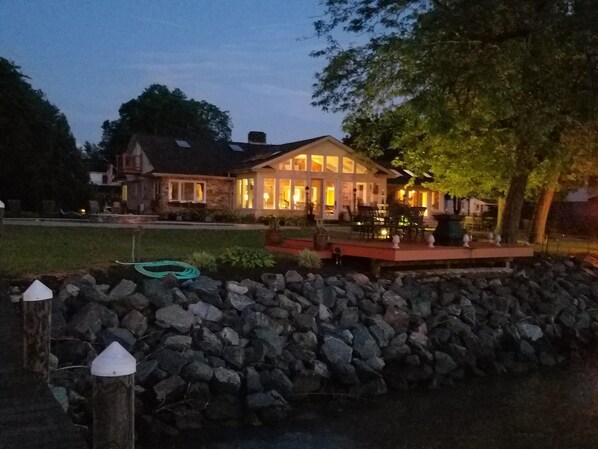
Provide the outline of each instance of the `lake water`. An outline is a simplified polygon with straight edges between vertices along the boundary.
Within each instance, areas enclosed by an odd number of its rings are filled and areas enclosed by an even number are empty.
[[[295,404],[292,418],[282,423],[260,427],[224,428],[185,435],[175,446],[181,449],[362,449],[369,448],[392,449],[509,449],[515,448],[544,449],[598,449],[598,353],[585,361],[549,372],[545,371],[514,379],[492,378],[470,380],[460,385],[441,389],[390,393],[381,397],[365,400],[351,400],[340,398],[315,398]]]

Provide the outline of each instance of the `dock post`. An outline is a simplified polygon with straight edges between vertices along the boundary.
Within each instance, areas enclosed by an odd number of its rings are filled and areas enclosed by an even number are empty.
[[[130,354],[117,342],[113,342],[92,362],[91,371],[93,378],[93,449],[134,449],[134,395],[136,364],[135,358]]]
[[[49,375],[49,362],[50,346],[51,324],[51,311],[53,294],[51,289],[38,280],[35,280],[27,290],[23,293],[23,363],[24,369],[47,382]]]

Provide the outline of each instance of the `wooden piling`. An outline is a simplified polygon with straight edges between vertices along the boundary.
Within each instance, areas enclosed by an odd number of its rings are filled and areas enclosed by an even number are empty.
[[[112,342],[92,363],[91,372],[93,376],[93,449],[134,449],[134,395],[136,360],[117,342]]]
[[[49,373],[50,336],[51,334],[51,312],[53,292],[37,279],[24,293],[23,298],[23,365],[25,370],[47,382]]]

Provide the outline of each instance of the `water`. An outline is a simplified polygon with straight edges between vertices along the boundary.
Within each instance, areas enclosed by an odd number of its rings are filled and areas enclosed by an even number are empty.
[[[427,391],[394,392],[381,397],[365,400],[350,400],[343,398],[315,398],[295,405],[293,418],[283,423],[255,428],[222,428],[185,436],[175,446],[180,449],[363,449],[367,448],[394,449],[541,449],[598,449],[598,353],[584,362],[558,370],[538,373],[515,379],[479,379],[439,390]]]

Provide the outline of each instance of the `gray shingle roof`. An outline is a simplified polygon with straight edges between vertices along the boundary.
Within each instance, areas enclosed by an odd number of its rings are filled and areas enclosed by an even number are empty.
[[[213,142],[175,137],[169,137],[142,135],[136,135],[132,138],[138,142],[150,161],[156,173],[189,174],[220,176],[225,176],[230,172],[244,170],[290,152],[321,139],[327,136],[322,136],[304,140],[277,145],[265,144],[252,144],[240,142]],[[180,140],[185,142],[189,145],[181,144]]]

